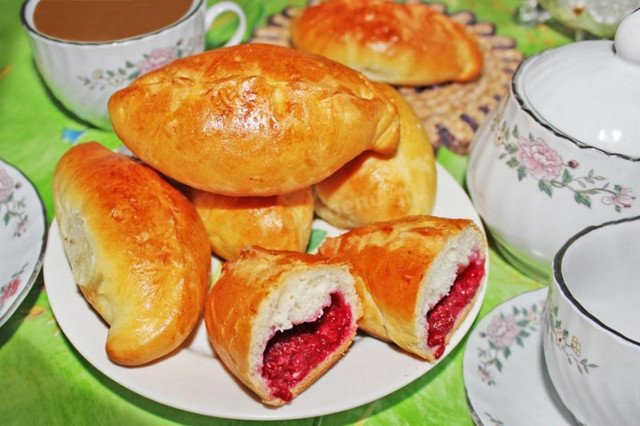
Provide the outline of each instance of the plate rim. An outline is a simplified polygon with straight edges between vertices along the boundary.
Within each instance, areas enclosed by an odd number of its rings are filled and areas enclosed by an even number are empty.
[[[28,278],[19,294],[15,298],[11,305],[4,314],[0,318],[0,327],[6,324],[10,318],[14,315],[33,287],[43,267],[49,232],[48,214],[41,196],[37,188],[31,179],[19,168],[12,163],[0,157],[0,165],[4,165],[9,167],[19,174],[22,178],[29,186],[33,192],[39,208],[35,208],[40,214],[40,219],[43,226],[43,230],[40,236],[40,249]]]

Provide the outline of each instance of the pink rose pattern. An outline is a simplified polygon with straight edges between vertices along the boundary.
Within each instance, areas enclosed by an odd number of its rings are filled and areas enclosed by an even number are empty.
[[[25,264],[20,270],[12,274],[9,282],[0,287],[0,310],[4,306],[7,301],[16,294],[22,282],[22,277],[28,264]]]
[[[506,315],[502,312],[494,317],[489,324],[486,331],[480,331],[479,336],[487,341],[486,347],[479,347],[479,357],[478,373],[482,381],[490,386],[496,384],[497,373],[501,373],[505,363],[512,354],[513,345],[524,347],[525,339],[536,331],[541,319],[541,314],[545,301],[543,300],[529,307],[513,307],[512,315]]]
[[[611,195],[603,197],[602,202],[608,205],[614,205],[616,209],[620,210],[622,208],[630,208],[633,202],[636,198],[632,193],[631,188],[614,187],[617,191]]]
[[[534,141],[530,141],[526,139],[521,139],[519,143],[519,149],[517,156],[521,163],[535,179],[545,181],[550,181],[560,176],[563,166],[562,160],[554,150],[548,147],[542,139],[539,138]]]
[[[516,124],[511,128],[498,114],[491,124],[495,133],[494,144],[503,147],[498,159],[504,160],[509,167],[516,170],[519,182],[528,177],[536,179],[539,190],[551,197],[555,190],[567,190],[573,193],[574,202],[592,208],[592,196],[601,195],[600,201],[605,205],[612,206],[618,213],[627,208],[631,208],[636,199],[632,188],[610,183],[607,177],[596,175],[594,169],[590,170],[585,174],[579,175],[580,163],[575,160],[564,161],[556,151],[549,147],[542,138],[537,138],[530,134],[527,138],[521,135]]]
[[[491,322],[487,331],[487,335],[490,341],[494,343],[499,348],[505,348],[511,346],[516,340],[519,335],[520,330],[513,316],[504,317],[502,316],[497,316]]]
[[[2,217],[1,223],[6,227],[12,224],[14,225],[13,238],[19,237],[25,233],[29,224],[27,215],[24,211],[26,207],[24,199],[18,199],[16,193],[22,186],[22,182],[14,182],[5,169],[0,169],[0,217]],[[0,283],[0,310],[4,306],[7,301],[17,293],[23,281],[21,277],[25,270],[27,265],[24,265],[20,270],[12,274],[8,282],[4,283]]]
[[[9,196],[12,192],[13,188],[13,182],[8,174],[5,169],[0,169],[0,202],[5,202]]]
[[[21,182],[14,183],[5,169],[0,169],[0,212],[1,222],[5,227],[12,223],[14,224],[14,229],[13,238],[19,237],[25,233],[29,224],[27,215],[25,212],[26,207],[24,199],[18,199],[16,193],[22,186]]]
[[[90,90],[97,89],[102,90],[107,87],[118,87],[130,82],[139,76],[159,68],[170,63],[174,60],[194,53],[199,42],[197,38],[188,40],[185,44],[182,39],[178,41],[175,46],[154,49],[149,54],[144,54],[142,59],[136,62],[126,61],[124,65],[115,70],[109,70],[97,69],[92,72],[90,76],[85,76],[79,75],[78,77]]]
[[[171,62],[177,58],[176,49],[172,47],[167,48],[155,49],[149,55],[145,55],[145,58],[137,63],[136,65],[140,74],[145,74],[149,72],[159,68]]]

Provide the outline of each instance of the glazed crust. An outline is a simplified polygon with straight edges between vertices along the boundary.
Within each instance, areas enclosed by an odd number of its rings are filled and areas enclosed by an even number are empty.
[[[400,116],[401,128],[400,141],[396,153],[389,155],[363,153],[326,179],[314,186],[314,195],[316,199],[315,210],[318,216],[335,226],[343,229],[359,227],[370,223],[395,219],[411,215],[427,215],[432,213],[437,187],[437,177],[435,159],[432,146],[419,118],[397,90],[387,84],[378,84],[381,90],[396,106]]]
[[[196,208],[206,228],[213,252],[226,260],[236,258],[244,247],[259,246],[267,249],[296,251],[301,252],[305,251],[309,241],[314,214],[314,199],[310,188],[305,189],[288,194],[268,197],[232,197],[190,188],[186,193]]]
[[[425,317],[427,307],[418,306],[425,300],[425,294],[431,294],[435,299],[433,305],[443,295],[448,293],[459,267],[468,261],[469,253],[456,253],[455,249],[442,256],[443,250],[457,243],[463,232],[472,232],[474,241],[470,246],[483,256],[486,249],[486,240],[476,225],[468,219],[454,219],[429,216],[412,216],[395,220],[375,223],[350,231],[337,237],[327,239],[319,248],[319,254],[342,261],[350,262],[356,274],[363,278],[358,290],[363,304],[364,313],[359,324],[360,329],[384,340],[392,341],[405,350],[430,361],[437,359],[426,343],[426,327],[418,326]],[[448,334],[447,343],[468,312],[472,302],[459,316],[454,327]],[[441,271],[452,272],[443,275]],[[457,259],[449,259],[455,255]]]
[[[309,7],[291,23],[291,42],[295,48],[308,52],[322,55],[363,72],[374,81],[403,85],[430,85],[451,81],[466,82],[476,79],[482,71],[483,59],[476,38],[466,28],[421,2],[401,3],[385,0],[330,0]]]
[[[262,358],[267,341],[282,324],[274,324],[284,317],[294,323],[300,322],[287,316],[287,311],[280,311],[280,301],[293,299],[311,314],[317,315],[320,310],[313,297],[308,296],[315,292],[308,279],[310,272],[316,279],[323,280],[330,274],[338,277],[339,282],[333,286],[344,296],[352,311],[352,327],[347,337],[337,349],[291,390],[294,398],[312,384],[342,357],[350,345],[357,330],[357,320],[362,314],[361,307],[353,286],[353,279],[348,264],[334,261],[320,256],[294,252],[265,250],[260,248],[248,248],[237,258],[224,264],[221,276],[210,291],[205,307],[204,317],[209,338],[218,356],[232,373],[259,396],[263,403],[276,406],[283,405],[285,401],[273,395],[262,375]],[[290,280],[300,280],[292,290],[285,287]]]
[[[328,176],[362,152],[368,150],[381,153],[395,152],[399,136],[398,114],[394,106],[363,74],[325,58],[278,46],[262,44],[244,44],[210,51],[177,60],[162,68],[138,78],[128,87],[117,92],[110,98],[108,107],[113,128],[125,145],[138,157],[163,173],[186,185],[203,190],[230,196],[266,196],[283,194],[306,188]]]
[[[194,208],[184,196],[150,168],[92,142],[74,146],[58,161],[53,178],[53,193],[57,219],[65,250],[71,266],[74,278],[86,299],[110,326],[106,343],[107,355],[116,363],[131,366],[144,364],[164,356],[176,349],[191,332],[202,312],[209,282],[210,266],[210,251],[205,229]]]

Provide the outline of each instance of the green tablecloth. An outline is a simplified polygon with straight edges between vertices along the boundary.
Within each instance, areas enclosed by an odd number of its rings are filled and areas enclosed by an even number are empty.
[[[35,286],[16,314],[0,330],[0,423],[25,425],[42,424],[233,424],[252,423],[207,417],[173,409],[140,396],[112,381],[94,368],[72,347],[58,327],[49,306],[41,273]],[[0,157],[21,169],[34,183],[40,192],[50,220],[54,217],[51,189],[52,171],[60,156],[76,142],[96,140],[109,147],[121,145],[114,134],[90,128],[68,116],[57,107],[36,72],[26,35],[21,26],[19,15],[22,0],[4,0],[1,5],[0,22]],[[432,424],[437,425],[472,424],[465,397],[461,365],[465,341],[453,353],[424,376],[385,398],[348,411],[318,418],[274,423],[302,425],[309,424]],[[513,19],[518,0],[445,0],[448,11],[470,10],[480,19],[495,23],[499,34],[515,38],[518,47],[526,56],[570,41],[567,36],[545,25],[529,28],[518,26]],[[545,285],[523,276],[512,268],[492,249],[490,255],[490,273],[488,290],[480,316],[485,314],[500,302],[524,291]],[[305,2],[237,0],[247,12],[252,27],[265,24],[267,17],[280,11],[289,4],[301,5]],[[462,183],[467,159],[441,149],[437,159]]]

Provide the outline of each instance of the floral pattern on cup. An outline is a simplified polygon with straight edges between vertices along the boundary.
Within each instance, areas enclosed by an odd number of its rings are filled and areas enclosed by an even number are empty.
[[[124,65],[116,69],[107,70],[103,69],[95,69],[90,76],[79,75],[78,78],[91,90],[95,89],[102,90],[108,87],[119,87],[126,83],[129,83],[138,77],[168,64],[174,60],[195,53],[198,40],[191,38],[185,44],[181,38],[175,45],[163,48],[156,48],[149,53],[143,55],[142,59],[135,62],[127,60]]]
[[[601,195],[600,201],[604,204],[612,206],[619,213],[625,208],[631,208],[636,199],[631,188],[609,182],[608,178],[596,174],[593,169],[579,175],[580,163],[574,160],[564,161],[554,149],[550,148],[544,140],[531,134],[525,137],[520,134],[517,124],[510,128],[505,120],[501,121],[498,116],[491,124],[495,133],[494,143],[503,149],[499,156],[499,160],[504,160],[509,167],[516,170],[519,182],[529,177],[537,181],[539,190],[552,197],[555,190],[567,190],[573,193],[573,197],[576,203],[592,208],[592,196]]]
[[[590,369],[596,368],[599,366],[590,362],[586,358],[582,358],[582,350],[579,338],[574,335],[570,335],[569,331],[562,326],[562,322],[558,317],[558,306],[554,306],[552,309],[548,310],[547,317],[547,329],[549,338],[554,339],[555,345],[558,349],[566,355],[569,365],[576,365],[578,372],[588,374]]]
[[[6,227],[13,223],[14,229],[13,238],[20,237],[27,229],[29,221],[26,212],[26,206],[24,198],[19,199],[15,192],[20,189],[22,185],[20,181],[15,184],[5,169],[0,169],[0,214],[2,218],[1,224]]]
[[[478,357],[480,361],[478,365],[478,373],[482,381],[490,386],[495,384],[496,374],[501,373],[505,362],[510,358],[514,344],[524,348],[525,341],[537,328],[540,323],[544,300],[529,307],[513,307],[512,315],[506,315],[502,312],[494,317],[489,324],[486,331],[480,332],[479,337],[488,339],[486,347],[480,347]]]

